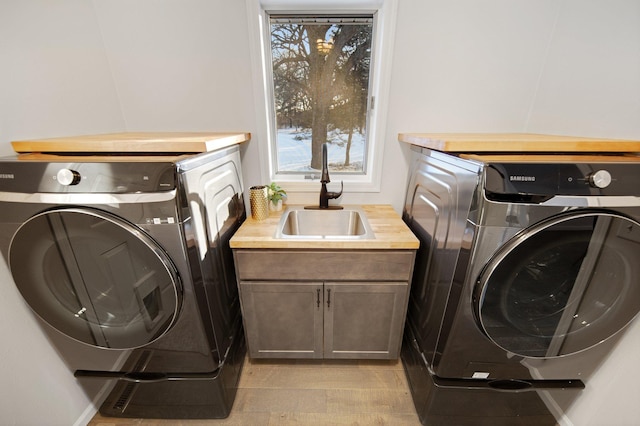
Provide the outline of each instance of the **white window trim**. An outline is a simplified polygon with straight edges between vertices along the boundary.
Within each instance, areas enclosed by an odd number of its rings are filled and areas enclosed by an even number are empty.
[[[332,176],[332,182],[345,181],[344,192],[380,192],[382,166],[386,129],[387,111],[392,63],[397,7],[397,0],[348,0],[338,1],[306,0],[246,0],[253,74],[254,91],[257,122],[257,130],[251,139],[257,140],[262,170],[262,178],[264,182],[276,181],[286,185],[287,192],[317,192],[319,181],[306,179],[304,175],[276,174],[271,151],[275,146],[272,140],[270,95],[272,83],[268,80],[270,73],[266,68],[266,54],[270,55],[265,26],[269,25],[267,12],[341,13],[350,12],[366,12],[375,14],[374,50],[372,56],[377,65],[372,74],[371,91],[370,96],[375,96],[375,104],[368,121],[368,136],[367,169],[366,174],[342,174]]]

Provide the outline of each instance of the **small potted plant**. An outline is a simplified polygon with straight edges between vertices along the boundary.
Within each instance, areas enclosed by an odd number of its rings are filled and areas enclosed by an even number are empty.
[[[270,210],[274,211],[278,211],[282,210],[283,204],[283,200],[287,198],[286,191],[282,189],[279,185],[273,182],[267,187],[268,193],[268,198],[270,201]]]

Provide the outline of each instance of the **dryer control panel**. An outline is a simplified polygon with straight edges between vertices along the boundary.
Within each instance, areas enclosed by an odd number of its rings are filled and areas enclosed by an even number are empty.
[[[177,187],[177,175],[175,165],[170,162],[133,162],[129,161],[115,162],[98,162],[94,161],[70,162],[49,162],[23,161],[10,158],[0,160],[0,192],[29,193],[145,193],[171,191]]]

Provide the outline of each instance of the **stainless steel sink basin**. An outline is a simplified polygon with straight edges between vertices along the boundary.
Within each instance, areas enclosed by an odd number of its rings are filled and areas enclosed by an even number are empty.
[[[356,207],[347,207],[343,210],[305,209],[301,206],[288,207],[283,214],[276,233],[276,238],[293,238],[344,239],[373,239],[375,236],[362,210]]]

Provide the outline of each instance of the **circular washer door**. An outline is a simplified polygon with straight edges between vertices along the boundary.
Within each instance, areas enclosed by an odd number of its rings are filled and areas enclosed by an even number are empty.
[[[166,254],[152,238],[133,225],[115,216],[98,210],[77,208],[46,211],[31,218],[22,225],[14,235],[9,248],[9,267],[19,291],[36,314],[53,327],[70,337],[86,344],[105,348],[124,349],[140,347],[156,340],[169,330],[175,321],[181,304],[182,288],[176,268]]]
[[[640,310],[640,286],[637,281],[640,274],[640,223],[611,212],[582,212],[558,216],[528,229],[511,239],[484,268],[478,280],[474,300],[476,317],[483,331],[495,344],[512,353],[527,357],[549,358],[563,356],[579,352],[599,344],[620,331],[634,319]]]

